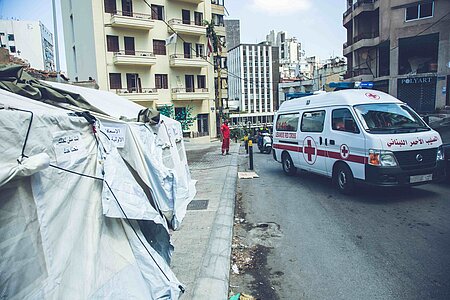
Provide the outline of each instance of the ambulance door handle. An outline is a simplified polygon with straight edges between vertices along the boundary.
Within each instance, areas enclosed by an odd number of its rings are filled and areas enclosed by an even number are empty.
[[[335,140],[330,139],[330,145],[335,145]]]
[[[322,145],[322,137],[319,137],[319,144]]]
[[[328,145],[327,140],[327,138],[325,138],[325,145],[327,146]]]

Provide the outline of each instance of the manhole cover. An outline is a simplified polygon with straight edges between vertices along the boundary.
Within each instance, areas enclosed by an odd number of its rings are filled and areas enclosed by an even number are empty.
[[[187,208],[187,210],[203,210],[207,209],[209,201],[210,200],[192,200],[189,204]]]

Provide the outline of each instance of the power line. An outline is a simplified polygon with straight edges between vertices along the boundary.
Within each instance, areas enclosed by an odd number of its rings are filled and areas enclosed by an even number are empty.
[[[279,82],[267,81],[258,81],[252,80],[248,78],[247,79],[240,76],[231,72],[227,68],[226,72],[228,76],[229,75],[245,82],[248,84],[257,84],[257,85],[262,83],[266,84],[271,85]],[[449,12],[433,23],[412,37],[416,37],[420,35],[432,27],[436,25],[449,15],[450,15],[450,12]],[[335,72],[330,74],[322,75],[318,75],[308,80],[316,81],[320,79],[324,79],[328,77],[341,74],[341,72]],[[175,29],[163,18],[162,20],[170,30],[176,34],[184,43],[187,43],[185,39],[179,35]],[[216,66],[212,63],[202,55],[198,53],[196,49],[191,46],[190,48],[202,59],[206,61],[206,62],[214,67]],[[376,61],[377,58],[374,58],[352,67],[357,68],[362,66],[367,65],[371,62]],[[151,11],[157,14],[157,11],[145,0],[143,0],[146,5],[151,9]],[[400,46],[398,45],[390,49],[389,52],[394,50]]]

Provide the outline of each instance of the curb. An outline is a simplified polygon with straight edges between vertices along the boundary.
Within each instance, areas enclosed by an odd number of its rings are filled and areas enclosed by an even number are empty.
[[[215,216],[206,252],[202,264],[200,274],[192,295],[192,299],[228,299],[229,277],[231,254],[235,200],[238,163],[237,164],[239,147],[236,153],[234,150],[231,164],[227,171],[219,206]]]

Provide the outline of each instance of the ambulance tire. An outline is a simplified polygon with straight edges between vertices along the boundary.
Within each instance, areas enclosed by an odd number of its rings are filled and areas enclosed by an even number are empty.
[[[337,188],[343,194],[349,195],[350,193],[351,195],[354,190],[355,184],[353,175],[349,167],[344,163],[340,163],[336,166],[333,178]]]
[[[282,154],[282,166],[284,171],[287,175],[292,176],[296,173],[297,168],[295,167],[291,158],[289,154],[285,152],[285,153]]]

